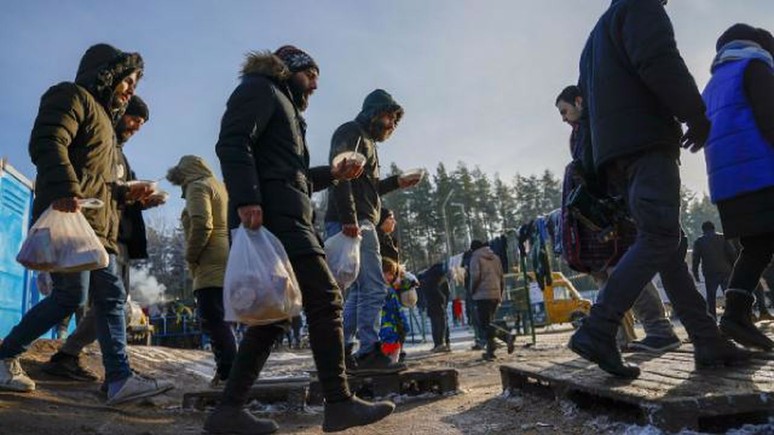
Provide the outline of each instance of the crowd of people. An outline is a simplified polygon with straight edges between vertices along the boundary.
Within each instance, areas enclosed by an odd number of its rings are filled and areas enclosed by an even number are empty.
[[[696,368],[742,364],[753,354],[731,342],[769,352],[774,344],[751,320],[754,293],[774,251],[774,39],[768,31],[743,24],[733,25],[718,38],[710,83],[701,95],[678,50],[669,18],[660,0],[614,0],[592,31],[580,56],[579,84],[565,88],[554,102],[563,119],[573,127],[570,146],[572,162],[566,174],[562,223],[577,236],[572,264],[593,276],[601,289],[589,315],[570,339],[569,349],[615,376],[637,378],[640,368],[623,361],[618,337],[627,337],[631,348],[661,352],[681,345],[651,279],[658,273],[674,309],[694,345]],[[186,242],[185,252],[203,331],[210,335],[217,371],[211,384],[223,386],[223,399],[203,424],[209,433],[272,433],[278,428],[274,420],[257,418],[244,409],[250,391],[275,345],[300,318],[247,327],[239,343],[224,318],[224,276],[229,254],[229,230],[241,226],[253,231],[265,227],[279,239],[289,258],[302,294],[310,345],[325,400],[322,430],[332,432],[380,421],[395,410],[392,401],[365,401],[352,394],[346,377],[405,371],[406,320],[400,308],[415,305],[418,282],[432,326],[433,352],[450,352],[448,308],[450,293],[444,264],[433,265],[416,278],[401,266],[400,250],[394,237],[395,215],[382,206],[381,196],[419,183],[421,172],[381,178],[377,144],[388,140],[404,115],[404,108],[387,92],[378,88],[364,98],[361,112],[333,132],[328,165],[311,168],[304,114],[317,87],[320,69],[313,56],[289,44],[274,51],[248,53],[237,85],[227,102],[216,147],[223,183],[202,157],[186,155],[167,173],[167,181],[180,188],[186,204],[181,216]],[[50,373],[93,382],[98,377],[80,363],[79,355],[86,344],[98,340],[105,370],[103,388],[108,405],[120,404],[159,394],[174,385],[135,372],[126,354],[126,310],[129,261],[147,257],[142,211],[166,202],[151,182],[137,181],[122,148],[149,118],[149,107],[134,93],[144,68],[142,56],[97,43],[84,53],[74,82],[56,84],[43,95],[28,148],[37,170],[33,220],[49,207],[62,212],[82,212],[110,256],[107,268],[77,273],[52,273],[53,292],[28,312],[0,345],[0,389],[28,392],[37,387],[18,362],[32,341],[83,307],[88,307],[76,330],[43,368]],[[495,327],[494,316],[504,294],[503,262],[485,241],[473,240],[466,255],[466,303],[484,360],[494,360],[498,337],[513,351],[513,336]],[[680,226],[680,147],[706,151],[711,199],[718,207],[725,235],[718,235],[710,222],[694,245],[693,278],[685,261],[688,242]],[[328,189],[329,204],[324,217],[326,238],[340,234],[360,240],[359,272],[353,285],[341,290],[326,262],[323,238],[315,231],[311,193]],[[646,338],[633,342],[625,320],[634,317],[644,325]],[[719,286],[725,291],[726,308],[717,323],[714,295]],[[697,291],[700,263],[707,288],[707,301]],[[83,209],[81,199],[100,198],[103,208]],[[601,208],[604,225],[594,224]],[[575,200],[583,194],[589,209]],[[738,251],[727,241],[737,239]]]

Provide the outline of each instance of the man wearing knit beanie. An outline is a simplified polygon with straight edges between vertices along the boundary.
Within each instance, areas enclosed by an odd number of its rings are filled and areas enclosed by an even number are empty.
[[[306,123],[302,115],[317,85],[318,65],[308,54],[293,46],[284,46],[274,52],[253,52],[248,55],[241,72],[241,81],[228,100],[216,148],[230,203],[229,227],[256,230],[264,227],[278,238],[287,254],[298,282],[309,329],[311,347],[325,402],[322,426],[324,432],[342,431],[350,427],[368,425],[384,418],[393,412],[394,404],[388,401],[371,403],[357,398],[349,389],[344,366],[344,345],[342,337],[341,293],[325,261],[325,252],[315,230],[311,194],[336,182],[344,182],[360,175],[363,166],[351,159],[334,166],[309,167],[310,156],[305,137]],[[273,420],[256,418],[245,409],[251,387],[259,375],[275,342],[290,325],[290,318],[274,323],[250,326],[244,334],[226,384],[222,402],[206,419],[203,429],[212,434],[243,434],[272,433],[279,428]],[[231,306],[226,305],[224,309],[227,321],[239,320]]]
[[[282,61],[290,73],[288,80],[288,85],[291,91],[292,98],[297,107],[301,111],[307,110],[309,98],[316,89],[317,85],[317,79],[320,71],[318,65],[310,55],[294,46],[290,45],[285,45],[276,50],[274,55]]]
[[[113,124],[124,111],[142,74],[144,65],[139,54],[124,52],[107,44],[98,44],[89,48],[81,58],[75,82],[63,82],[51,87],[41,98],[39,111],[30,136],[29,151],[32,162],[36,165],[36,194],[33,205],[33,219],[37,221],[48,208],[67,213],[81,212],[108,254],[108,262],[99,269],[76,273],[52,272],[53,289],[51,295],[34,306],[0,343],[0,389],[30,392],[37,386],[24,372],[18,361],[19,357],[33,341],[71,314],[91,296],[95,311],[95,318],[108,390],[106,403],[114,405],[159,394],[173,387],[171,383],[147,378],[134,373],[130,366],[126,350],[125,304],[127,291],[117,273],[119,207],[128,201],[142,201],[152,193],[147,186],[129,186],[116,180],[116,163],[119,159]],[[81,209],[80,199],[95,198],[102,201],[104,207],[97,209]]]
[[[356,362],[356,367],[347,367],[350,372],[359,374],[394,373],[407,369],[404,363],[394,363],[381,352],[379,342],[379,314],[388,292],[382,274],[381,259],[376,226],[380,219],[381,195],[414,185],[420,181],[421,174],[393,176],[380,180],[380,170],[376,143],[386,141],[394,131],[403,115],[404,110],[389,93],[381,89],[375,89],[365,98],[360,112],[355,119],[342,125],[334,132],[331,142],[330,161],[342,153],[356,151],[365,156],[364,175],[357,179],[338,183],[329,189],[330,199],[325,217],[327,238],[341,232],[352,238],[362,235],[360,270],[356,281],[349,289],[344,311],[344,332],[347,349],[352,349],[356,334],[359,344],[356,358],[347,360]]]

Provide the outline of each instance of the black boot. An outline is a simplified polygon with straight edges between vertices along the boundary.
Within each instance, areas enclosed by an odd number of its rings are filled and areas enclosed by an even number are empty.
[[[729,340],[723,337],[719,336],[713,339],[701,338],[696,338],[692,340],[694,345],[694,358],[696,369],[739,365],[743,364],[753,356],[752,352],[737,347]]]
[[[753,295],[744,290],[736,289],[729,289],[725,291],[726,303],[725,311],[720,321],[720,330],[735,341],[745,346],[757,348],[767,351],[771,351],[774,347],[774,342],[759,330],[751,320],[753,300]]]
[[[407,369],[406,363],[393,363],[390,358],[386,356],[381,352],[379,343],[377,343],[373,350],[369,353],[356,359],[356,368],[350,372],[356,375],[373,375],[398,373]]]
[[[584,358],[599,365],[602,370],[619,377],[632,379],[638,377],[640,373],[640,369],[635,365],[624,363],[620,353],[616,344],[615,336],[618,324],[612,323],[609,331],[595,325],[590,322],[591,318],[587,318],[573,335],[570,340],[568,347],[574,352]]]
[[[389,401],[371,402],[365,401],[353,395],[345,401],[333,403],[326,403],[324,410],[324,418],[322,428],[324,432],[336,432],[345,430],[352,427],[367,425],[378,421],[390,415],[395,410],[395,404]]]
[[[278,431],[278,425],[272,419],[260,419],[255,417],[246,410],[240,407],[226,406],[221,406],[207,417],[204,426],[204,430],[210,434],[243,434],[247,435],[270,434]]]

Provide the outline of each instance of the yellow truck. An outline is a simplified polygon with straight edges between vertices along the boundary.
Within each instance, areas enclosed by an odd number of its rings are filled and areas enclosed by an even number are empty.
[[[523,275],[519,273],[505,274],[505,297],[503,302],[502,313],[503,320],[510,320],[519,321],[526,326],[526,289],[529,288],[530,301],[534,326],[545,326],[553,324],[572,323],[575,327],[579,326],[580,320],[588,315],[592,304],[590,300],[583,298],[570,281],[561,272],[552,272],[552,283],[547,285],[541,292],[535,280],[533,272],[527,273],[531,281],[528,286],[524,285]]]

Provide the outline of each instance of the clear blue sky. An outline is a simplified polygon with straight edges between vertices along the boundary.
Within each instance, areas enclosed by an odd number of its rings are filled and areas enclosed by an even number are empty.
[[[110,0],[56,1],[29,0],[6,2],[0,20],[0,156],[31,178],[35,175],[26,148],[41,94],[54,83],[73,79],[81,56],[88,46],[102,41],[143,55],[147,67],[137,92],[150,104],[151,120],[126,146],[129,158],[140,178],[158,178],[185,153],[202,155],[217,169],[214,147],[225,102],[237,82],[239,67],[247,50],[272,49],[289,42],[312,53],[321,67],[321,81],[305,115],[309,124],[308,138],[313,164],[322,164],[327,158],[330,136],[336,126],[355,117],[364,96],[377,86],[388,90],[406,108],[406,116],[393,137],[380,148],[381,160],[406,168],[424,166],[432,171],[440,160],[453,169],[459,160],[510,180],[513,175],[538,173],[547,168],[559,174],[568,158],[568,127],[561,123],[552,102],[561,88],[577,81],[577,60],[586,37],[609,0],[480,1],[440,0],[350,1],[319,0],[295,1],[216,1],[180,0],[119,2]],[[774,22],[774,0],[672,0],[666,8],[674,23],[679,47],[701,89],[708,79],[716,39],[725,28],[738,21],[770,28]],[[683,181],[695,191],[707,190],[703,156],[683,156]],[[166,185],[175,198],[158,216],[177,217],[182,204],[177,191]]]

